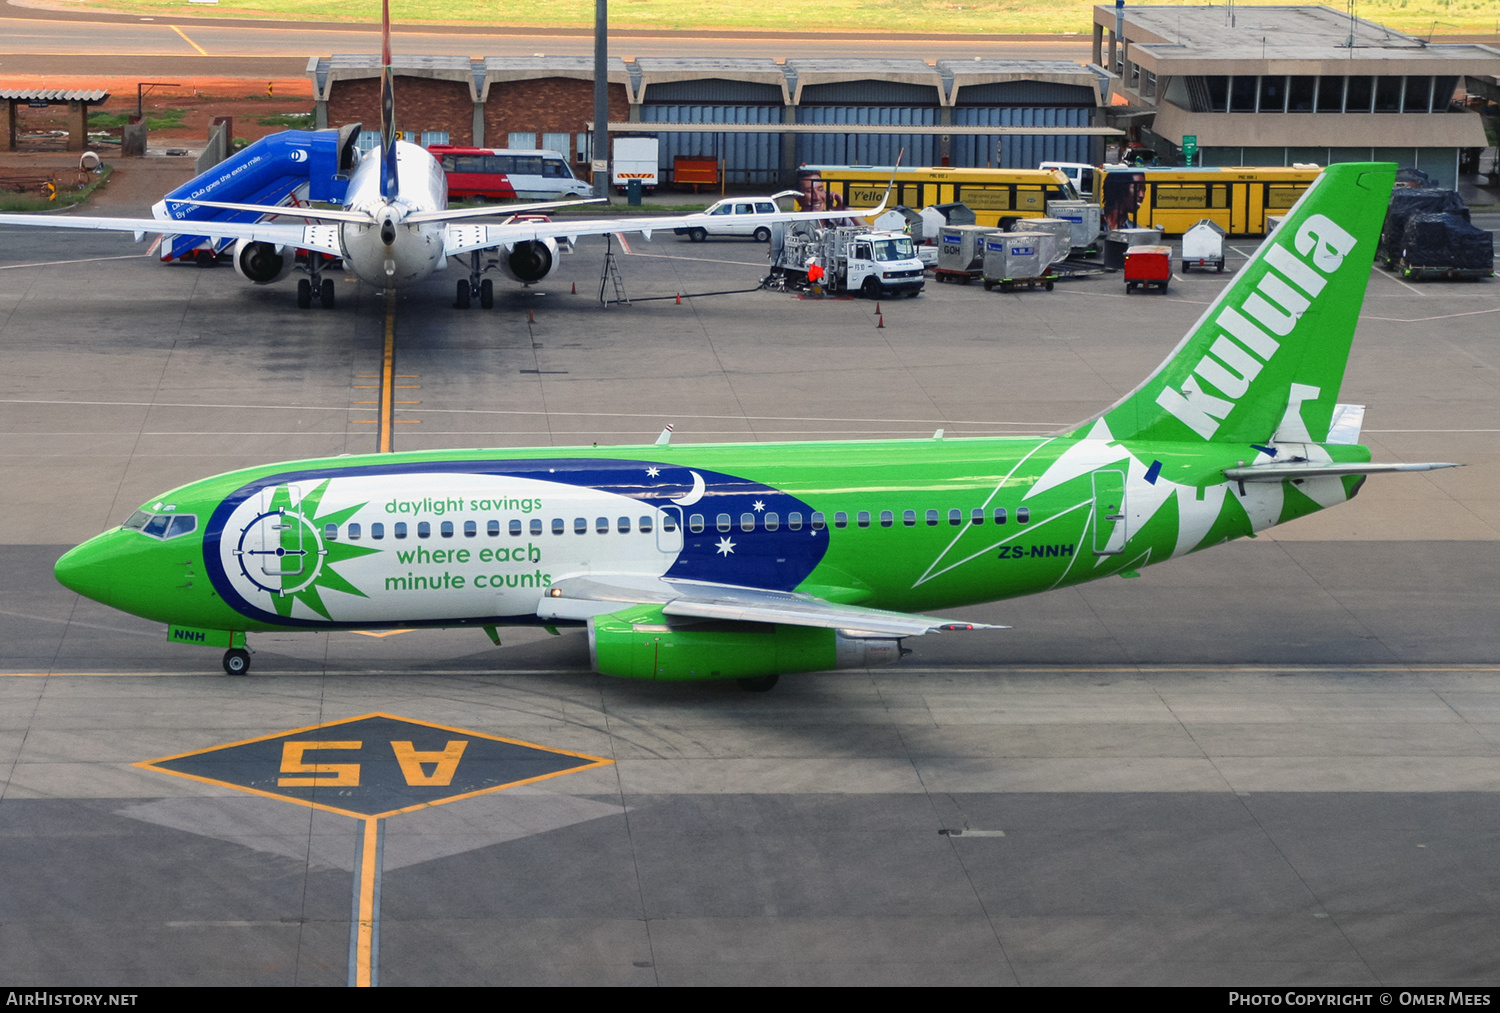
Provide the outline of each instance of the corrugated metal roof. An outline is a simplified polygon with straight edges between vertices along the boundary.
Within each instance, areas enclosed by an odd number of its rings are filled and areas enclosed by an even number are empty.
[[[0,90],[0,99],[25,101],[36,100],[61,101],[79,101],[91,103],[99,103],[108,99],[110,92],[103,90],[26,89],[14,89],[12,90]]]

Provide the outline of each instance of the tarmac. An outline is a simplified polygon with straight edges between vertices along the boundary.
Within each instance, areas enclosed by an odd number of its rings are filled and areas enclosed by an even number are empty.
[[[1110,984],[1472,986],[1500,984],[1500,633],[1498,283],[1412,283],[1375,271],[1342,394],[1368,406],[1364,439],[1379,460],[1456,460],[1468,468],[1372,478],[1352,504],[1121,579],[961,611],[1011,628],[911,640],[914,655],[889,668],[787,676],[767,695],[725,686],[633,683],[592,675],[581,635],[503,629],[501,648],[476,631],[259,635],[249,678],[224,677],[217,652],[167,643],[164,630],[71,595],[50,574],[56,557],[174,485],[247,464],[376,449],[369,376],[380,371],[384,300],[341,276],[337,309],[297,311],[290,283],[255,288],[229,270],[158,264],[129,236],[0,230],[0,414],[5,476],[0,492],[0,981],[19,986],[230,984]],[[1039,433],[1083,419],[1131,389],[1163,358],[1258,241],[1232,240],[1229,273],[1175,278],[1167,295],[1127,295],[1118,276],[1063,282],[1050,294],[934,284],[916,301],[814,300],[757,290],[765,252],[747,240],[690,244],[664,235],[620,258],[631,306],[599,304],[602,243],[585,243],[541,286],[498,285],[494,310],[452,310],[452,272],[401,298],[397,309],[398,448],[648,443],[669,422],[677,442]],[[510,787],[436,794],[376,819],[355,790],[301,796],[275,783],[277,752],[311,728],[372,715],[404,720],[419,750],[520,740],[573,771]],[[245,743],[272,758],[256,778],[203,766]],[[122,196],[105,213],[144,212]],[[361,740],[391,731],[369,718]]]

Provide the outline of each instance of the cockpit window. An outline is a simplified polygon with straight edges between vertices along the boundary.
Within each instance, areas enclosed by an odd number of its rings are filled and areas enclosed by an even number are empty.
[[[160,539],[170,539],[193,532],[197,526],[197,519],[195,515],[187,514],[161,514],[155,515],[142,511],[137,511],[121,526],[127,529],[140,531],[147,536]]]

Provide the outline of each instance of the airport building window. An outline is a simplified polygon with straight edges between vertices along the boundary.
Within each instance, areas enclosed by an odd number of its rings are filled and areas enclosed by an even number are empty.
[[[338,540],[338,525],[331,523],[324,525],[323,536],[326,541],[334,541]]]
[[[1231,78],[1230,85],[1230,112],[1255,112],[1258,89],[1258,79],[1254,76],[1236,76]]]
[[[1316,111],[1320,113],[1342,113],[1345,84],[1346,79],[1342,76],[1324,76],[1319,79],[1316,103]]]
[[[826,520],[825,515],[821,512],[813,512],[811,516],[811,526],[814,531],[824,530],[826,527]]]
[[[440,523],[440,535],[444,538],[453,538],[455,531],[452,521],[444,521]]]
[[[347,528],[349,540],[359,540],[362,535],[362,531],[361,524],[357,523],[350,523]]]
[[[1289,77],[1287,94],[1288,94],[1286,110],[1292,113],[1309,113],[1314,111],[1315,100],[1318,79],[1314,76],[1303,75]]]
[[[1019,507],[1016,512],[1016,520],[1018,524],[1026,524],[1030,522],[1029,508],[1025,507]]]
[[[478,532],[477,528],[477,524],[474,520],[464,521],[463,532],[466,537],[476,537]]]
[[[566,521],[562,518],[554,518],[551,523],[551,530],[553,535],[561,535],[565,533],[566,529]]]
[[[533,518],[530,522],[529,527],[530,534],[537,537],[543,533],[543,523],[541,519],[537,518]]]
[[[383,540],[385,533],[384,523],[379,522],[371,523],[370,530],[371,538],[375,540]]]
[[[839,511],[834,513],[834,526],[838,529],[843,529],[847,527],[848,519],[847,512]]]
[[[1368,76],[1350,76],[1347,80],[1344,109],[1345,113],[1363,113],[1370,112],[1374,94],[1373,79]]]
[[[705,520],[703,515],[694,513],[689,518],[689,528],[690,532],[695,534],[700,533],[704,530]]]
[[[588,522],[586,518],[578,517],[574,519],[573,529],[575,534],[581,535],[587,533],[588,529]]]
[[[894,522],[894,515],[892,511],[888,510],[883,510],[880,515],[880,525],[885,528],[891,527]]]
[[[1425,113],[1430,111],[1431,105],[1432,78],[1427,76],[1408,76],[1406,82],[1403,103],[1404,112],[1416,112]]]
[[[871,516],[869,511],[859,511],[857,515],[857,525],[861,528],[869,528]]]
[[[429,522],[423,521],[417,524],[417,538],[422,539],[430,538],[431,533],[431,526]]]
[[[1403,82],[1402,78],[1398,76],[1384,76],[1376,78],[1374,111],[1378,113],[1400,113]]]
[[[962,511],[959,508],[950,509],[948,518],[950,525],[957,526],[961,525],[963,521]]]
[[[1220,112],[1226,112],[1228,108],[1229,80],[1228,76],[1210,76],[1203,79],[1207,90],[1209,108],[1203,111]]]
[[[939,511],[935,509],[930,509],[926,511],[926,522],[928,526],[937,526],[939,522]]]
[[[653,529],[653,520],[651,516],[647,515],[642,515],[638,521],[638,529],[643,533],[651,533]]]
[[[775,531],[779,529],[780,523],[779,513],[769,512],[764,517],[763,522],[766,531]]]
[[[752,513],[743,513],[740,518],[740,527],[743,532],[751,532],[755,530],[756,524],[756,516]]]
[[[450,132],[446,131],[421,131],[421,145],[424,147],[429,147],[433,145],[450,145]]]
[[[716,516],[716,527],[719,532],[727,532],[731,529],[732,523],[730,515],[726,513],[722,513]]]
[[[406,522],[396,522],[393,526],[393,534],[396,539],[405,539],[408,534],[408,528]]]
[[[1285,112],[1286,102],[1286,77],[1278,75],[1273,76],[1261,76],[1260,81],[1260,94],[1258,111],[1262,113],[1273,112]]]
[[[917,518],[915,510],[909,509],[903,511],[903,524],[908,527],[915,527]]]

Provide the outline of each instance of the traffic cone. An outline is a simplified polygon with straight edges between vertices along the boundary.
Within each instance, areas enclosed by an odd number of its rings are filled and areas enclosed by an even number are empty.
[[[577,295],[576,282],[572,282],[572,287],[571,294]]]
[[[877,301],[874,312],[878,316],[882,314],[880,303]]]
[[[681,305],[682,300],[680,292],[676,294],[676,305]]]
[[[883,316],[877,314],[877,329],[884,329]]]
[[[528,309],[528,323],[535,323],[534,310]]]

